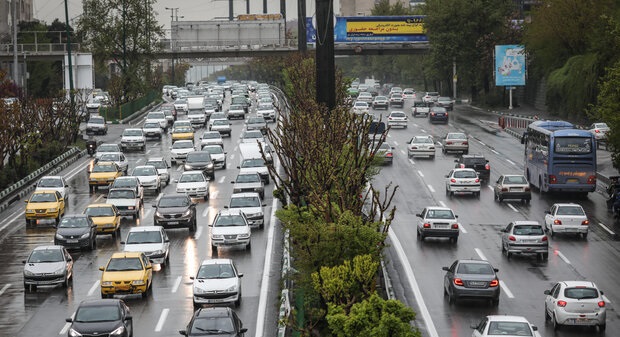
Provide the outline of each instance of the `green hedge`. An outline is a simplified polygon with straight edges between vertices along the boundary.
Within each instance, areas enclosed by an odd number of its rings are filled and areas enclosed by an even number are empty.
[[[133,101],[125,103],[119,106],[105,108],[101,108],[99,112],[108,121],[125,119],[134,113],[145,107],[155,100],[161,97],[161,93],[157,91],[149,91],[146,95]]]

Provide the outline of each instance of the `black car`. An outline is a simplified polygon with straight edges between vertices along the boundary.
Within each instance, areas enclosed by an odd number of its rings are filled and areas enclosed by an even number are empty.
[[[233,337],[240,337],[245,336],[245,332],[247,332],[247,328],[243,328],[243,323],[235,312],[230,307],[208,307],[208,308],[199,308],[193,315],[185,330],[179,330],[180,334],[188,337],[197,336],[213,335]]]
[[[57,226],[54,241],[54,245],[61,245],[67,248],[78,248],[76,249],[86,248],[90,250],[96,249],[96,225],[89,216],[82,214],[75,214],[73,215],[65,215]]]
[[[489,182],[490,176],[490,167],[489,162],[483,155],[479,154],[466,154],[455,160],[456,163],[455,168],[471,168],[475,170],[478,174],[479,178],[485,181],[485,182]]]
[[[442,107],[436,107],[436,106],[430,108],[429,120],[431,123],[436,122],[448,123],[448,113],[446,109]]]
[[[195,232],[197,225],[195,204],[187,194],[164,194],[153,207],[157,209],[154,214],[154,225],[168,228],[187,227],[191,232]]]
[[[196,170],[203,171],[205,175],[209,177],[211,180],[215,180],[215,167],[213,161],[209,152],[205,151],[195,151],[187,154],[186,160],[184,166],[184,171]]]
[[[80,303],[73,318],[67,318],[66,322],[71,323],[68,333],[68,337],[79,336],[108,336],[129,337],[133,337],[133,330],[132,317],[129,309],[122,299],[98,299],[96,300],[85,300]]]

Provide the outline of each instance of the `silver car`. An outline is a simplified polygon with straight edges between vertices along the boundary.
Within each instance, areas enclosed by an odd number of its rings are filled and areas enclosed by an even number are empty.
[[[481,185],[480,180],[476,171],[472,169],[468,168],[457,168],[452,170],[445,176],[446,180],[446,195],[451,197],[458,193],[471,193],[479,198],[480,196]]]
[[[210,128],[210,131],[216,131],[220,132],[220,134],[224,135],[231,136],[231,128],[230,123],[228,120],[216,119],[218,120],[213,120],[213,122]]]
[[[171,178],[170,170],[170,166],[166,160],[162,157],[152,157],[154,158],[150,158],[146,161],[145,165],[150,165],[154,166],[157,170],[161,182],[165,182],[167,186],[170,182]]]
[[[224,148],[224,146],[222,136],[218,131],[205,131],[202,135],[200,139],[200,144],[201,146],[212,145],[218,145]]]
[[[415,136],[407,143],[408,151],[408,157],[410,158],[416,156],[427,156],[431,159],[434,159],[436,150],[433,138],[427,135],[428,136]]]
[[[250,226],[255,227],[264,228],[264,207],[267,205],[262,203],[259,194],[255,192],[250,192],[246,193],[235,193],[230,197],[229,205],[224,208],[237,209],[244,213]]]
[[[60,284],[64,287],[68,287],[73,278],[73,260],[71,256],[68,252],[65,247],[59,245],[37,246],[30,254],[27,260],[21,261],[24,263],[23,282],[26,290],[36,291],[38,286],[56,285]]]
[[[227,152],[224,152],[222,147],[218,145],[204,145],[201,150],[201,151],[205,151],[210,153],[213,163],[215,168],[224,169],[226,169],[227,164],[226,157]]]
[[[549,290],[545,290],[545,321],[551,321],[555,331],[564,325],[585,326],[598,326],[600,331],[604,331],[606,327],[606,303],[603,294],[593,282],[587,281],[562,281],[557,283]]]
[[[446,154],[449,152],[460,152],[464,154],[468,154],[469,148],[468,137],[464,133],[456,132],[451,132],[453,133],[448,133],[441,143],[443,148],[442,153]]]
[[[528,203],[531,199],[531,191],[527,179],[522,175],[501,175],[496,182],[494,186],[494,199],[500,202],[506,199],[520,199],[524,202]]]
[[[234,184],[233,189],[233,193],[256,192],[258,193],[261,199],[264,199],[264,183],[259,174],[255,172],[250,172],[246,173],[240,172],[234,181],[230,182]]]
[[[512,221],[506,228],[502,230],[501,239],[502,253],[504,254],[510,259],[513,254],[535,254],[541,259],[545,260],[548,259],[548,248],[549,242],[542,225],[535,221]]]
[[[497,275],[498,269],[494,268],[487,260],[456,260],[451,266],[442,268],[446,273],[444,277],[444,295],[447,297],[450,304],[454,304],[459,300],[465,298],[489,300],[494,307],[498,307],[500,296],[500,283]]]
[[[103,154],[99,157],[98,161],[105,162],[112,162],[116,163],[124,174],[127,174],[128,168],[128,161],[125,156],[124,153],[120,152],[109,152],[111,153],[105,153]]]

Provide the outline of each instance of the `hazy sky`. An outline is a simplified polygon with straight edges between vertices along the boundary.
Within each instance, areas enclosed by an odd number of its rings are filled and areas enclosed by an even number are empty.
[[[170,19],[171,11],[164,8],[168,7],[179,7],[178,13],[180,21],[199,21],[210,20],[216,17],[228,17],[229,2],[226,0],[158,0],[153,6],[160,24],[164,25],[164,29],[170,29]],[[64,0],[34,0],[34,17],[49,24],[57,18],[64,22],[65,21],[64,6]],[[70,20],[78,17],[82,12],[82,0],[67,0]],[[297,17],[297,0],[286,0],[286,12],[287,20]],[[233,4],[234,16],[246,13],[246,0],[234,0]],[[267,0],[267,13],[280,13],[280,0]],[[263,0],[250,0],[250,13],[262,13],[263,5]],[[313,15],[315,11],[315,0],[306,0],[307,6],[306,14],[309,17]],[[335,11],[339,5],[339,1],[335,0]]]

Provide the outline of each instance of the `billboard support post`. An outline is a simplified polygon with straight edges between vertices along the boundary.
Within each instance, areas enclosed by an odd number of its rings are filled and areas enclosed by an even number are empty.
[[[526,68],[525,49],[523,45],[495,45],[495,67],[494,71],[495,77],[495,82],[496,86],[501,86],[508,87],[509,91],[509,109],[513,110],[513,91],[516,86],[525,86]]]
[[[509,87],[509,110],[512,110],[513,108],[513,87],[511,87],[513,86]]]

